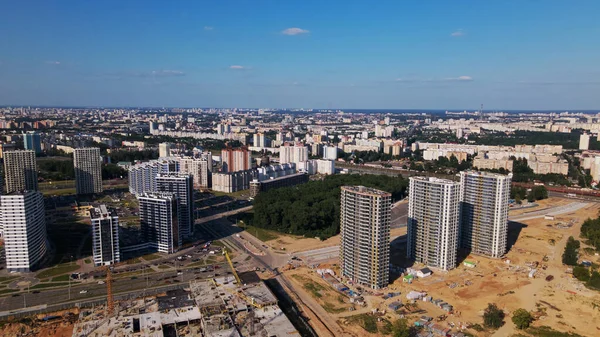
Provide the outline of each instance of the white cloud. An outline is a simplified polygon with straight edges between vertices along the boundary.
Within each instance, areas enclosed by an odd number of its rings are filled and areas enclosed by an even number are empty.
[[[455,31],[450,34],[453,37],[460,37],[465,35],[466,34],[464,30],[462,28],[460,29],[459,29]]]
[[[214,27],[210,26],[204,26],[204,30],[209,31],[215,30],[214,29]]]
[[[62,63],[59,61],[45,61],[46,64],[55,65],[59,65]]]
[[[470,76],[458,76],[460,77],[447,78],[444,80],[449,81],[473,81],[473,78]]]
[[[238,70],[242,69],[246,69],[247,68],[241,65],[232,65],[228,68]]]
[[[186,74],[182,71],[176,70],[155,70],[151,72],[151,75],[157,77],[170,77],[183,76]]]
[[[295,27],[291,27],[293,28],[288,28],[282,31],[281,33],[284,35],[295,35],[306,34],[310,32],[307,30]]]

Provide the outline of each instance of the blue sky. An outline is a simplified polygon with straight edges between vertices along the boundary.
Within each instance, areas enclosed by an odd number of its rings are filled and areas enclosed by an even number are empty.
[[[211,0],[185,1],[80,1],[0,1],[0,105],[269,107],[436,109],[477,109],[481,103],[488,109],[600,109],[600,1],[507,0],[503,1],[312,1]]]

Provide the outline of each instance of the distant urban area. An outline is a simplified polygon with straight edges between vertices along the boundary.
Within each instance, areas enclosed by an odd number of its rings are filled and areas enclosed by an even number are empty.
[[[124,336],[286,337],[295,336],[519,336],[572,337],[600,335],[600,112],[555,111],[410,111],[311,109],[120,108],[0,107],[0,156],[2,173],[0,201],[0,336],[47,336],[51,337]]]

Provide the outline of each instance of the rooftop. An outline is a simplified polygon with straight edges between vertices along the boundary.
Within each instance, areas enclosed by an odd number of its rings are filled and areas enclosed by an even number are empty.
[[[365,195],[378,196],[387,196],[391,197],[391,193],[368,187],[362,186],[342,186],[341,189],[347,191],[357,193]]]

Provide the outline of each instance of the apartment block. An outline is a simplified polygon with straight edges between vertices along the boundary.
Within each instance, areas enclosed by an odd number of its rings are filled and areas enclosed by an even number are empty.
[[[247,148],[243,147],[241,148],[237,148],[235,149],[229,148],[222,150],[221,154],[222,168],[222,172],[230,173],[231,172],[243,171],[251,169],[252,167],[250,154]]]
[[[4,228],[4,240],[6,260],[6,267],[8,271],[21,272],[28,272],[38,267],[47,252],[47,238],[44,201],[41,193],[36,191],[19,191],[0,196],[1,221]]]
[[[18,191],[30,190],[34,191],[38,189],[37,172],[37,168],[35,156],[35,152],[32,150],[19,150],[15,151],[8,151],[4,153],[4,168],[6,193]]]
[[[177,161],[169,159],[158,159],[160,160],[155,160],[130,166],[128,170],[129,192],[136,195],[147,192],[153,192],[157,191],[156,182],[156,177],[158,173],[175,172],[179,171],[180,163]]]
[[[193,180],[192,176],[188,174],[178,173],[159,173],[156,178],[158,192],[167,192],[175,194],[177,198],[178,208],[178,214],[179,232],[183,239],[188,238],[193,234],[194,226],[194,218]]]
[[[378,289],[386,287],[389,283],[390,228],[391,214],[391,194],[386,192],[362,186],[342,186],[341,193],[340,228],[341,232],[340,251],[340,266],[342,275],[356,283],[372,289]]]
[[[461,230],[460,245],[474,254],[495,258],[499,258],[506,253],[508,228],[508,204],[512,174],[506,175],[484,172],[464,171],[459,174],[461,179],[460,188],[461,211],[460,216]]]
[[[216,172],[212,173],[212,190],[221,192],[230,193],[248,189],[250,188],[250,182],[257,178],[257,171],[253,169],[248,170],[226,173]]]
[[[109,209],[104,205],[100,205],[99,207],[91,208],[90,213],[91,223],[92,227],[93,243],[92,247],[94,264],[97,266],[114,264],[120,262],[119,235],[119,221],[115,210]]]
[[[99,148],[78,148],[73,151],[74,157],[74,165],[76,185],[76,194],[81,195],[99,193],[103,192],[102,183],[102,160]]]
[[[176,159],[179,161],[179,172],[189,174],[193,176],[193,182],[195,187],[199,189],[209,189],[212,185],[212,174],[211,176],[212,168],[212,157],[210,153],[206,154],[203,153],[201,157],[198,158],[194,157],[181,157]]]
[[[501,168],[508,171],[512,172],[513,168],[513,160],[492,159],[480,158],[473,158],[473,167],[480,169],[499,169]]]
[[[176,195],[172,193],[143,193],[138,195],[140,224],[141,230],[144,238],[150,248],[159,252],[170,254],[176,252],[182,244],[181,236],[179,231],[178,214],[178,203]]]
[[[459,238],[459,203],[460,183],[449,180],[429,177],[411,177],[409,191],[408,230],[407,241],[407,257],[417,262],[444,270],[449,270],[456,267]]]

